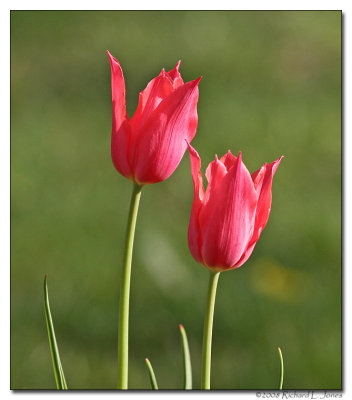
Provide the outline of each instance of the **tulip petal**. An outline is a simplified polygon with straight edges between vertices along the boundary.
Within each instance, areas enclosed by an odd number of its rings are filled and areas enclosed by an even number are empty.
[[[266,162],[262,167],[251,175],[253,183],[257,193],[258,197],[259,198],[264,178],[267,165]]]
[[[112,131],[111,146],[111,154],[113,163],[116,169],[124,176],[129,179],[133,179],[133,173],[130,162],[131,146],[132,136],[130,126],[127,121],[124,121],[120,128],[117,132]]]
[[[271,210],[272,194],[271,190],[272,186],[272,181],[275,173],[283,157],[282,156],[277,160],[268,165],[264,165],[255,179],[262,173],[261,185],[256,213],[255,224],[252,238],[250,242],[249,246],[258,240],[261,234],[267,223]],[[261,172],[263,167],[265,167],[265,172]]]
[[[177,167],[183,156],[187,146],[185,139],[190,143],[195,135],[198,121],[197,110],[198,92],[198,85],[199,79],[189,82],[179,87],[163,100],[150,116],[144,128],[143,133],[136,138],[136,143],[135,154],[133,160],[135,167],[135,176],[137,181],[145,183],[155,183],[167,179],[174,171]]]
[[[117,132],[123,122],[128,118],[126,108],[126,104],[125,95],[126,97],[125,84],[122,69],[118,60],[113,57],[109,51],[107,51],[108,56],[110,61],[111,69],[111,84],[112,94],[113,116],[113,126],[112,128],[114,132]]]
[[[265,164],[257,171],[252,174],[252,179],[259,197],[257,206],[254,230],[253,235],[246,249],[241,258],[234,266],[236,269],[246,262],[252,253],[257,242],[268,220],[271,208],[271,202],[272,198],[271,189],[273,177],[283,157],[283,156],[269,165]]]
[[[179,72],[179,68],[181,63],[181,60],[179,60],[176,64],[176,66],[171,70],[166,73],[170,76],[170,77],[173,81],[176,78],[181,76]]]
[[[257,197],[251,177],[247,169],[243,163],[240,154],[232,168],[229,171],[217,185],[210,194],[209,200],[200,213],[200,225],[202,229],[202,247],[201,252],[205,265],[212,267],[218,267],[224,269],[232,268],[235,263],[240,259],[247,246],[250,239],[252,237],[257,199]]]
[[[199,204],[203,202],[204,195],[203,176],[202,178],[201,167],[201,160],[199,155],[197,151],[186,141],[188,148],[190,156],[192,177],[194,189],[194,197],[197,201]]]
[[[131,124],[132,132],[142,132],[143,134],[144,124],[149,118],[151,114],[157,107],[163,99],[167,97],[173,90],[173,84],[166,72],[163,69],[160,74],[149,82],[147,86],[139,95],[139,102],[136,111],[133,116],[131,120]]]
[[[265,164],[257,171],[252,174],[253,183],[259,196],[256,213],[255,224],[253,234],[247,248],[239,261],[233,267],[237,268],[244,264],[248,259],[252,253],[257,242],[268,220],[271,208],[271,202],[272,198],[271,189],[273,177],[283,157],[283,156],[269,165]]]
[[[257,242],[255,242],[248,246],[247,248],[240,259],[234,264],[232,268],[237,268],[241,266],[248,260],[252,253]]]
[[[232,154],[230,150],[228,150],[227,154],[221,157],[220,161],[223,163],[226,168],[227,171],[235,165],[237,158]]]
[[[174,69],[171,70],[167,72],[168,75],[171,79],[173,83],[173,88],[176,89],[180,86],[184,84],[180,73],[179,72],[179,68],[181,61],[182,60],[179,60],[174,68]]]
[[[111,154],[113,162],[117,170],[123,175],[128,178],[132,175],[129,159],[131,139],[131,133],[128,124],[128,117],[126,109],[125,94],[125,84],[122,69],[117,59],[114,58],[108,50],[107,53],[109,57],[111,68],[112,107],[112,126],[111,149]]]
[[[192,176],[194,189],[194,197],[191,214],[189,227],[188,232],[188,240],[189,246],[191,253],[196,260],[201,263],[203,262],[200,251],[201,247],[201,238],[199,224],[199,213],[203,203],[204,195],[203,179],[202,174],[200,170],[201,166],[201,160],[196,150],[187,142],[189,152],[190,156]]]
[[[210,193],[212,193],[214,189],[221,180],[226,174],[227,172],[225,165],[219,160],[217,156],[215,156],[215,161],[211,162],[208,166],[205,173],[208,183],[207,188],[205,194],[204,203],[205,205],[208,201],[210,196]]]

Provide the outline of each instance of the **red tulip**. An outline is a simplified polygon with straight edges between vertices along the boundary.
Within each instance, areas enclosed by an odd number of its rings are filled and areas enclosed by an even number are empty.
[[[111,151],[113,163],[118,171],[124,176],[141,185],[159,182],[165,180],[175,171],[187,148],[186,139],[189,143],[195,136],[198,120],[197,112],[198,90],[198,84],[201,78],[184,83],[179,72],[180,61],[176,64],[175,68],[168,72],[163,69],[158,76],[151,80],[139,96],[139,104],[131,120],[127,115],[125,99],[125,84],[122,70],[118,61],[108,51],[111,67],[111,80],[113,113]]]
[[[200,171],[201,161],[197,151],[189,145],[194,192],[194,197],[188,234],[188,240],[190,251],[195,259],[209,269],[215,271],[222,271],[237,268],[246,262],[253,250],[269,218],[272,197],[271,192],[272,180],[282,157],[270,164],[265,164],[257,171],[251,175],[242,161],[241,152],[237,158],[229,152],[219,160],[216,155],[215,161],[211,162],[206,171],[206,177],[209,184],[204,192],[202,175]]]

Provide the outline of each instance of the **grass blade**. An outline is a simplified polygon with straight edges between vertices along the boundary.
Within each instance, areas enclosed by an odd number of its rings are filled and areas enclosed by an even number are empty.
[[[53,322],[50,309],[48,292],[47,283],[47,275],[45,275],[44,282],[44,298],[45,316],[48,334],[50,348],[54,373],[57,389],[67,389],[67,385],[65,379],[60,359],[59,352],[56,340]]]
[[[182,341],[183,354],[184,366],[184,389],[189,390],[193,389],[192,388],[192,370],[190,354],[187,336],[186,332],[183,326],[180,323],[179,327],[181,335]]]
[[[280,373],[279,386],[279,390],[282,390],[283,385],[284,371],[284,365],[282,353],[280,347],[278,347],[278,351],[280,360]]]
[[[145,359],[145,360],[147,368],[148,368],[149,375],[151,387],[154,390],[158,390],[158,387],[155,375],[151,364],[148,358]]]

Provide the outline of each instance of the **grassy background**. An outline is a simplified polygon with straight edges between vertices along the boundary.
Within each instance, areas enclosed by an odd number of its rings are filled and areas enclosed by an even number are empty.
[[[269,222],[249,261],[240,269],[220,275],[213,339],[212,385],[213,389],[272,389],[278,386],[279,363],[276,348],[281,345],[285,360],[285,388],[340,389],[341,384],[341,12],[16,12],[11,13],[11,388],[55,388],[43,311],[43,276],[47,273],[52,311],[65,374],[70,388],[113,389],[116,383],[116,345],[117,313],[122,247],[131,188],[131,183],[116,172],[110,158],[111,109],[110,70],[106,49],[121,61],[126,81],[128,111],[131,116],[137,105],[138,93],[163,67],[170,69],[182,58],[181,72],[185,81],[201,76],[198,133],[193,143],[202,157],[203,172],[216,153],[222,156],[229,148],[235,153],[242,149],[246,166],[252,171],[284,154],[273,184],[273,205]],[[182,388],[181,345],[177,323],[183,323],[188,333],[194,370],[195,387],[199,388],[202,330],[208,274],[190,255],[187,245],[187,230],[193,194],[188,154],[172,177],[163,183],[147,187],[143,190],[136,236],[132,282],[130,328],[130,389],[146,389],[150,386],[143,358],[151,358],[161,389]]]

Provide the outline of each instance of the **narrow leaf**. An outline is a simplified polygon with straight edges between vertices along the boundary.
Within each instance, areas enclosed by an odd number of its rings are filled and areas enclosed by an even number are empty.
[[[67,389],[67,385],[65,379],[60,359],[59,352],[56,340],[53,322],[50,309],[48,292],[47,283],[47,275],[45,275],[44,284],[44,298],[45,316],[48,334],[50,348],[54,373],[57,389]]]
[[[158,390],[158,387],[155,375],[151,364],[148,358],[146,358],[145,361],[148,369],[150,381],[151,387],[154,390]]]
[[[179,328],[181,333],[182,343],[183,352],[184,368],[184,389],[189,390],[193,389],[192,388],[192,370],[190,354],[187,336],[186,332],[183,326],[184,325],[179,324]]]
[[[278,347],[278,351],[280,360],[280,373],[279,386],[279,390],[282,390],[283,385],[284,371],[284,365],[282,353],[280,347]]]

